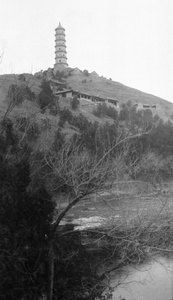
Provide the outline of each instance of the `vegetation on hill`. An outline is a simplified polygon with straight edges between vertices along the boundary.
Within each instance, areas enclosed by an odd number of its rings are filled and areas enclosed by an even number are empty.
[[[106,116],[116,120],[118,117],[118,113],[116,109],[110,106],[108,106],[104,103],[105,104],[99,104],[95,110],[93,112],[94,115],[100,118],[102,118]]]
[[[47,106],[51,105],[53,101],[53,93],[50,87],[49,81],[48,83],[46,80],[42,80],[44,81],[42,82],[40,87],[41,89],[40,93],[38,95],[38,99],[39,107],[44,110]]]
[[[71,107],[74,111],[75,110],[79,107],[80,103],[80,102],[77,97],[78,96],[74,96],[71,100]]]

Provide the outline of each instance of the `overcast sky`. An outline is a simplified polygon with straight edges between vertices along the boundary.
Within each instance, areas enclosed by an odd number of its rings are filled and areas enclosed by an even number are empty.
[[[45,70],[49,67],[53,67],[54,63],[54,31],[60,21],[66,32],[66,39],[68,63],[70,67],[78,67],[83,70],[86,69],[90,72],[95,71],[100,75],[107,77],[131,87],[156,95],[173,102],[173,0],[0,0],[0,53],[4,50],[3,62],[0,65],[0,74],[11,73],[35,72],[41,70]]]

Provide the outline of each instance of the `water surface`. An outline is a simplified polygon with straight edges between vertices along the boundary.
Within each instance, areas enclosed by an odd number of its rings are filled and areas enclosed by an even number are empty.
[[[173,259],[158,258],[153,261],[144,265],[140,265],[139,267],[135,267],[131,266],[129,268],[125,268],[118,277],[118,279],[116,275],[116,279],[113,283],[114,286],[120,283],[120,284],[115,290],[113,296],[113,300],[157,300],[173,300]]]

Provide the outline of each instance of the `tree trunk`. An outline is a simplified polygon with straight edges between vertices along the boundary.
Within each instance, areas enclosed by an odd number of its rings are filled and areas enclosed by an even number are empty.
[[[53,291],[54,275],[54,252],[52,242],[49,249],[48,258],[48,279],[47,296],[47,300],[52,300],[53,298]]]

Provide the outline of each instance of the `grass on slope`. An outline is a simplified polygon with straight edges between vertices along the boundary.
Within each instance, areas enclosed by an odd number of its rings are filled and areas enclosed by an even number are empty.
[[[69,86],[76,90],[86,92],[86,93],[104,97],[109,97],[113,98],[117,100],[121,103],[124,103],[130,100],[133,104],[135,103],[139,103],[151,105],[157,105],[159,109],[153,110],[153,114],[157,114],[166,121],[173,112],[173,104],[168,101],[150,94],[145,93],[136,89],[128,87],[120,83],[107,79],[103,77],[99,77],[90,75],[88,77],[83,74],[80,75],[74,75],[67,78],[67,83],[68,81]]]

